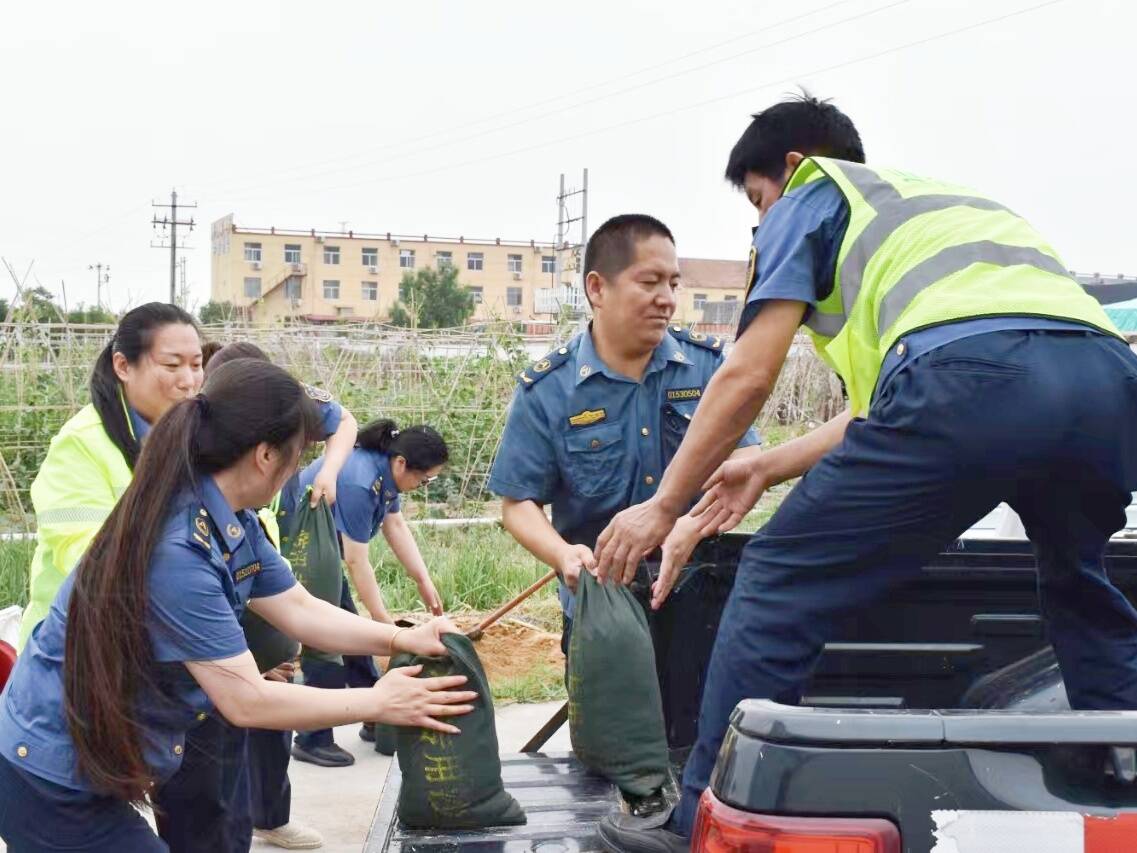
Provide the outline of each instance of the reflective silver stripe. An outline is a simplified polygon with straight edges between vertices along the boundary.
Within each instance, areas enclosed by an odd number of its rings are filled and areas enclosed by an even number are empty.
[[[37,525],[41,526],[49,524],[82,523],[102,523],[109,516],[109,510],[89,507],[73,507],[46,510],[36,514]]]
[[[903,203],[904,199],[896,188],[890,183],[882,179],[877,173],[862,165],[849,162],[840,162],[837,166],[847,179],[861,195],[865,201],[872,209],[877,211],[886,204],[896,204]]]
[[[850,313],[862,286],[864,273],[869,261],[893,232],[909,221],[926,213],[964,206],[984,210],[1001,210],[1010,213],[1004,206],[986,199],[957,195],[928,195],[915,197],[898,203],[873,219],[859,235],[842,263],[840,279],[843,304],[846,314]]]
[[[1035,248],[1011,246],[990,241],[978,241],[946,248],[911,269],[890,289],[881,302],[877,325],[878,335],[883,336],[904,310],[918,294],[931,285],[976,263],[986,263],[1004,267],[1023,265],[1066,277],[1070,274],[1057,259]]]
[[[844,314],[838,314],[824,313],[814,310],[805,324],[809,329],[822,336],[831,338],[836,336],[843,327],[847,319]]]

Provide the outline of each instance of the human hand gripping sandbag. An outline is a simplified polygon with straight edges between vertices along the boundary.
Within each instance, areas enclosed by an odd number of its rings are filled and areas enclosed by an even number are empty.
[[[614,782],[624,793],[641,798],[655,794],[669,778],[669,758],[660,689],[657,678],[653,644],[644,610],[627,587],[612,583],[602,585],[588,572],[580,573],[568,655],[568,682],[570,737],[574,753],[584,765]]]
[[[337,534],[331,508],[323,497],[313,509],[308,501],[310,488],[304,494],[293,511],[280,513],[281,552],[289,562],[298,581],[315,597],[339,607],[344,580]],[[342,656],[304,646],[303,658],[342,664]]]
[[[409,828],[467,828],[525,824],[526,818],[521,806],[503,787],[491,692],[484,670],[470,640],[461,634],[447,633],[440,637],[449,654],[439,657],[403,654],[392,659],[390,669],[422,664],[421,678],[463,674],[467,679],[467,688],[479,694],[471,713],[446,719],[462,731],[459,736],[423,728],[399,727],[397,735],[397,752],[402,779],[398,803],[398,817]]]

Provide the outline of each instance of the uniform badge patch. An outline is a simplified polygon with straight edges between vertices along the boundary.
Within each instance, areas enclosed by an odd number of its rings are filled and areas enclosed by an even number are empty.
[[[227,526],[226,531],[229,537],[234,538],[240,536],[243,530],[236,524],[231,523]]]
[[[543,373],[550,369],[551,363],[549,359],[545,358],[535,363],[532,367],[532,370],[537,373]]]
[[[747,275],[745,285],[747,295],[756,281],[757,249],[753,245],[750,250],[748,264]]]
[[[309,398],[317,402],[326,403],[332,400],[330,392],[310,385],[304,384],[304,388],[305,392]]]
[[[688,400],[701,398],[702,388],[694,387],[696,388],[667,389],[666,396],[666,400]]]
[[[604,420],[606,420],[606,409],[590,410],[586,409],[575,415],[569,417],[568,419],[570,426],[577,427],[588,426]]]
[[[240,582],[258,573],[263,569],[260,561],[255,561],[237,570],[234,575],[235,582]]]

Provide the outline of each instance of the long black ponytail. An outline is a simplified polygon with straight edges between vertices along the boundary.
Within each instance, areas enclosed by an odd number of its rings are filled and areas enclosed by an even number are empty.
[[[284,370],[266,362],[244,359],[220,366],[207,380],[200,395],[177,403],[153,426],[138,461],[133,480],[93,540],[76,570],[69,606],[63,665],[65,710],[79,768],[97,790],[126,801],[142,802],[149,791],[151,773],[144,760],[145,732],[138,716],[137,700],[151,684],[152,647],[149,634],[147,581],[150,560],[177,494],[195,486],[198,477],[227,469],[262,442],[285,450],[285,459],[293,460],[300,451],[299,443],[313,440],[319,434],[319,414],[300,384]]]
[[[427,425],[416,425],[399,430],[394,421],[388,419],[376,419],[358,431],[356,446],[366,449],[378,451],[393,456],[397,455],[404,457],[408,470],[426,471],[448,462],[449,454],[447,443],[435,429]]]
[[[138,459],[140,445],[133,432],[125,406],[120,383],[114,369],[113,359],[114,353],[121,353],[131,365],[135,364],[149,351],[156,333],[163,327],[173,324],[183,324],[198,329],[193,316],[176,305],[158,302],[151,302],[132,309],[121,318],[116,331],[97,359],[89,383],[91,400],[110,439],[123,454],[129,466],[133,469]]]

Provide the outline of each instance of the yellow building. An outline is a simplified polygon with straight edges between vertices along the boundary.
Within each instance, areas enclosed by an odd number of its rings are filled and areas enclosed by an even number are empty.
[[[386,320],[399,296],[399,283],[405,273],[424,268],[458,267],[459,281],[474,293],[476,320],[499,318],[532,324],[552,322],[565,308],[582,313],[588,308],[579,289],[571,287],[577,261],[573,250],[559,250],[550,242],[373,234],[238,227],[231,214],[213,223],[211,246],[211,300],[231,303],[256,324],[292,320],[302,322]],[[685,281],[676,318],[688,323],[700,322],[706,303],[742,298],[745,262],[681,259],[681,267]]]

